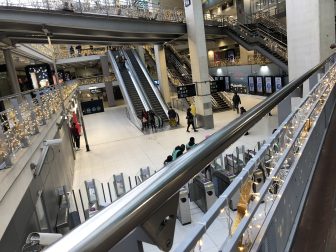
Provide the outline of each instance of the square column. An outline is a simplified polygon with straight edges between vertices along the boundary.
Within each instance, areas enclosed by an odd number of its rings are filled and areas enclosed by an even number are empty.
[[[159,81],[159,85],[161,93],[166,103],[170,105],[171,103],[171,97],[169,84],[167,70],[166,60],[164,47],[160,45],[154,45],[155,60],[156,64],[157,72]]]
[[[20,93],[21,92],[16,72],[15,67],[10,49],[4,49],[3,52],[6,66],[7,70],[7,74],[9,78],[12,94]]]
[[[199,126],[206,129],[210,129],[214,127],[211,99],[210,91],[210,87],[209,83],[198,83],[197,82],[204,82],[209,80],[208,63],[208,59],[205,36],[204,26],[204,22],[202,6],[202,2],[199,0],[194,1],[190,1],[188,6],[185,5],[185,10],[186,20],[188,35],[188,42],[191,62],[192,78],[193,82],[197,83],[197,94],[195,98],[196,115]]]
[[[143,46],[137,46],[136,50],[137,50],[139,56],[144,65],[146,66],[145,58],[145,54]]]
[[[286,1],[287,35],[288,60],[289,82],[296,79],[332,54],[334,51],[330,49],[330,45],[335,42],[335,5],[333,0],[296,0],[294,1]],[[282,101],[288,104],[282,106],[278,106],[280,124],[286,116],[290,114],[293,106],[291,105],[292,99],[296,96],[301,96],[305,97],[310,91],[318,79],[313,77],[310,81],[306,81],[303,85],[303,88],[290,96],[293,97]]]
[[[116,105],[115,103],[115,99],[113,90],[113,86],[112,82],[108,81],[105,81],[105,86],[107,97],[109,107],[112,107]],[[107,56],[102,56],[100,57],[103,74],[104,77],[109,77],[110,75],[108,61]]]

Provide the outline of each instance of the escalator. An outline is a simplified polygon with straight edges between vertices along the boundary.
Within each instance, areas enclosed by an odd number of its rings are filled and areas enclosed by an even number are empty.
[[[311,183],[303,209],[291,247],[291,252],[312,251],[319,251],[323,252],[336,251],[336,189],[335,176],[336,158],[335,160],[336,147],[334,137],[336,134],[336,111],[334,111],[324,141]]]
[[[118,56],[120,56],[120,52],[116,51],[110,51],[108,55],[109,55],[109,61],[110,61],[119,83],[123,92],[124,99],[127,94],[130,99],[131,104],[128,104],[128,106],[132,106],[135,112],[137,117],[140,117],[143,110],[148,110],[145,106],[143,101],[142,101],[138,92],[126,67],[120,67],[116,62],[117,55]],[[125,99],[126,101],[127,103],[127,99]],[[111,57],[112,55],[113,59]]]
[[[149,83],[148,77],[150,78],[148,72],[147,74],[147,78],[144,72],[148,70],[143,66],[142,68],[140,65],[139,58],[137,59],[135,54],[136,54],[135,50],[131,49],[126,49],[128,50],[124,50],[125,55],[128,59],[130,64],[132,65],[135,72],[139,80],[139,84],[142,88],[148,99],[152,109],[156,115],[160,117],[164,121],[168,121],[168,117],[167,114],[168,108],[163,99],[161,98],[159,92],[155,93],[154,89],[155,87]]]
[[[178,79],[182,81],[181,85],[187,84],[192,82],[191,68],[189,60],[185,59],[182,58],[171,45],[167,45],[165,50],[166,54],[167,62],[167,66],[170,72],[171,72],[178,76]],[[230,109],[230,107],[224,99],[217,93],[213,94],[211,94],[212,98],[212,108],[214,112],[224,111]]]
[[[287,35],[281,32],[275,28],[271,26],[267,25],[267,23],[261,22],[256,22],[258,23],[245,24],[245,26],[246,26],[253,31],[259,29],[268,34],[279,41],[285,45],[287,45]]]

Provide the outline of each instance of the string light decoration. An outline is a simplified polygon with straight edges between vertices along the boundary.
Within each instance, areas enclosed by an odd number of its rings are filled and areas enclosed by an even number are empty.
[[[283,133],[279,134],[276,143],[269,146],[269,149],[265,158],[265,167],[271,171],[270,174],[272,182],[268,188],[267,193],[263,196],[262,201],[259,205],[255,204],[259,201],[250,203],[248,207],[252,208],[254,204],[257,205],[256,212],[249,222],[248,227],[241,236],[241,241],[237,246],[237,251],[248,251],[256,238],[268,213],[275,202],[281,199],[282,195],[281,193],[282,187],[286,180],[294,162],[300,157],[303,149],[308,139],[310,131],[314,126],[325,104],[326,99],[334,86],[336,81],[336,69],[332,69],[325,77],[314,89],[283,129]],[[285,159],[281,164],[277,173],[273,172],[282,157],[286,153]],[[280,233],[282,232],[281,222],[277,231]],[[249,217],[249,214],[245,214],[245,217]]]
[[[63,86],[59,89],[55,89],[54,87],[47,87],[32,91],[28,94],[20,95],[14,98],[2,100],[6,105],[6,110],[1,112],[0,113],[0,163],[4,161],[7,167],[13,164],[11,160],[21,148],[29,146],[30,142],[30,137],[39,133],[39,127],[46,124],[47,120],[51,118],[52,114],[60,110],[62,104],[61,93],[62,92],[64,98],[68,98],[77,87],[76,85],[66,85],[68,86]],[[16,102],[20,99],[20,103]]]

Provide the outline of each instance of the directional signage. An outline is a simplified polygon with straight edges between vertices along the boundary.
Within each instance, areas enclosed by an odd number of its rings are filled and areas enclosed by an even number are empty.
[[[210,84],[210,93],[215,93],[225,91],[225,85],[224,80],[214,80],[216,81],[211,81]]]
[[[179,86],[177,88],[177,92],[178,98],[184,98],[189,97],[196,96],[196,88],[195,84],[189,84],[191,85],[187,85]]]

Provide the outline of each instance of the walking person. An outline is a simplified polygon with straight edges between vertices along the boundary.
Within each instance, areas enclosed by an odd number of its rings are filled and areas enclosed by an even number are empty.
[[[192,113],[191,112],[191,108],[188,108],[187,113],[186,120],[187,118],[187,132],[191,132],[189,130],[190,125],[192,125],[194,132],[198,132],[197,131],[194,124],[194,117]]]
[[[232,99],[234,108],[237,112],[238,115],[239,113],[239,104],[241,104],[241,100],[239,94],[238,96],[237,92],[235,92],[233,97]]]
[[[71,127],[70,130],[71,133],[75,144],[75,149],[78,150],[80,149],[80,134],[78,130],[78,127],[77,127],[75,122],[73,122]]]

